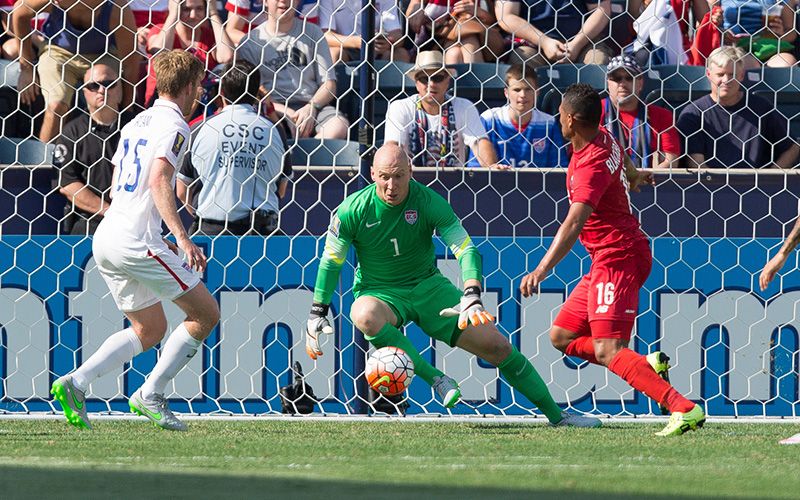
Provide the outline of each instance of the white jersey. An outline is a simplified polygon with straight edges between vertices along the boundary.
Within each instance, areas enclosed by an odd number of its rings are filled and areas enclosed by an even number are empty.
[[[176,168],[171,179],[174,187],[177,172],[186,151],[190,130],[178,106],[170,101],[158,99],[153,106],[138,115],[122,129],[117,150],[112,160],[116,174],[112,182],[112,203],[97,231],[98,235],[107,242],[112,241],[121,251],[142,252],[164,246],[162,239],[162,218],[155,205],[149,186],[150,168],[156,159],[163,158]]]

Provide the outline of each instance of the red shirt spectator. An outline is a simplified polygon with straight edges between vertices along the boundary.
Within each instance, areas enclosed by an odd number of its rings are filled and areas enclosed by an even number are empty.
[[[641,96],[646,76],[633,57],[625,55],[612,58],[607,68],[607,84],[609,97],[602,101],[602,112],[601,123],[622,145],[636,167],[667,168],[679,157],[681,152],[679,135],[671,112],[658,106],[645,104]]]
[[[183,41],[180,36],[175,36],[171,49],[184,49],[189,50],[203,63],[207,70],[212,69],[218,64],[214,56],[214,50],[216,42],[214,37],[214,33],[211,27],[207,23],[203,23],[195,32],[197,39],[193,41]],[[155,92],[156,84],[155,74],[151,64],[149,66],[146,87],[145,102],[150,102]],[[152,27],[148,36],[148,47],[153,39],[163,30],[163,24],[158,24]]]

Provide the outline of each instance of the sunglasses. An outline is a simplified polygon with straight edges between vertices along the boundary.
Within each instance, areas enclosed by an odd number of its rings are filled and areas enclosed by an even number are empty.
[[[112,88],[118,84],[118,80],[105,80],[97,82],[94,81],[85,83],[84,88],[91,92],[95,92],[99,91],[100,87],[102,87],[108,90],[108,89]]]
[[[614,82],[617,83],[625,81],[623,82],[631,82],[635,79],[634,78],[633,76],[627,73],[626,74],[620,75],[615,75],[609,76],[609,80]]]
[[[441,83],[446,80],[449,75],[446,73],[438,73],[431,76],[424,74],[419,75],[416,77],[416,81],[422,84],[428,84],[429,79],[435,83]]]

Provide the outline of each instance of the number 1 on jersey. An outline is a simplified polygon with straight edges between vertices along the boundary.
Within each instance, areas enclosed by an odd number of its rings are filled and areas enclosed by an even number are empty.
[[[124,150],[123,157],[120,163],[120,171],[117,188],[118,191],[124,187],[125,191],[133,192],[139,184],[140,176],[142,168],[138,153],[139,147],[147,145],[147,139],[139,139],[133,149],[133,159],[132,163],[135,168],[135,174],[131,172],[127,172],[125,184],[122,184],[123,175],[128,170],[126,167],[126,160],[128,156],[129,146],[129,139],[125,139],[123,142],[123,146]],[[133,174],[133,181],[130,180]]]
[[[395,254],[394,255],[395,257],[400,255],[398,243],[397,238],[392,238],[389,240],[393,243],[394,247]]]

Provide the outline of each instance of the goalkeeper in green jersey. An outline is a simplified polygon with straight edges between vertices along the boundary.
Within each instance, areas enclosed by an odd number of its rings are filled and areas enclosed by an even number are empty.
[[[346,198],[332,217],[316,281],[313,303],[306,331],[306,351],[313,360],[322,355],[318,336],[334,332],[327,317],[331,298],[350,246],[355,246],[358,263],[354,287],[355,300],[350,313],[353,323],[376,348],[395,346],[405,351],[413,360],[416,374],[433,387],[445,407],[453,407],[461,397],[457,382],[422,358],[414,346],[399,329],[413,320],[428,335],[435,339],[466,350],[496,366],[507,381],[540,409],[552,424],[591,427],[600,426],[599,419],[561,412],[534,366],[496,329],[493,316],[485,310],[481,300],[481,256],[450,206],[439,194],[411,179],[411,168],[406,153],[395,144],[387,144],[376,152],[371,170],[373,184]],[[433,241],[434,230],[438,233],[459,261],[465,288],[460,290],[441,274],[436,265]]]

